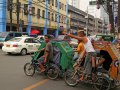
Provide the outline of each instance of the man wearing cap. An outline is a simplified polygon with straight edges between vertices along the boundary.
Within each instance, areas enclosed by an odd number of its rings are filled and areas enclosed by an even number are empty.
[[[80,79],[79,81],[84,79],[85,74],[89,75],[89,73],[90,75],[92,70],[92,75],[95,75],[96,70],[95,66],[96,68],[96,60],[95,62],[96,58],[95,60],[96,54],[96,53],[95,49],[94,49],[92,44],[89,38],[87,37],[86,36],[84,32],[84,30],[79,30],[78,32],[78,36],[77,36],[71,34],[67,34],[64,32],[62,33],[68,35],[70,37],[74,38],[78,40],[81,40],[83,42],[85,49],[86,53],[86,57],[84,65],[84,70],[83,75]]]

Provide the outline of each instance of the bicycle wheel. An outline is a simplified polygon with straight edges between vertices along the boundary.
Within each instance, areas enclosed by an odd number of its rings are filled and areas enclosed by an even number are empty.
[[[24,66],[24,73],[28,76],[33,76],[35,73],[35,67],[32,65],[34,64],[28,63],[27,62]]]
[[[54,80],[58,78],[59,74],[59,69],[56,67],[52,65],[48,68],[47,73],[47,77],[52,80]]]
[[[110,84],[109,80],[105,77],[98,77],[96,81],[94,82],[94,86],[96,90],[109,90],[110,88]]]
[[[64,76],[64,80],[66,84],[73,87],[77,85],[78,84],[77,79],[78,81],[80,77],[77,72],[78,71],[71,70],[69,70],[65,72]]]

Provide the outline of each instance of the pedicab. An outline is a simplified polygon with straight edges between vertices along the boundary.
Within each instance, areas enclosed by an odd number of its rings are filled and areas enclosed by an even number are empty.
[[[108,43],[101,44],[99,43],[94,43],[94,48],[97,50],[104,51],[108,52],[109,56],[110,54],[111,60],[109,59],[108,61],[110,61],[110,63],[108,62],[106,64],[107,66],[110,65],[109,68],[108,72],[103,72],[105,71],[101,72],[101,75],[99,72],[99,75],[97,79],[94,83],[95,88],[98,90],[108,90],[112,88],[116,88],[116,87],[120,86],[120,65],[119,67],[120,59],[120,54],[117,48],[116,49],[116,45]],[[107,58],[107,55],[106,56]]]
[[[83,68],[82,70],[80,64],[77,68],[76,70],[76,68],[71,71],[72,70],[68,70],[65,74],[65,83],[70,86],[75,86],[79,83],[82,83],[89,84],[95,87],[95,89],[100,90],[109,90],[110,88],[114,88],[120,85],[120,65],[119,67],[120,56],[118,51],[116,47],[116,45],[110,44],[102,44],[94,43],[94,47],[96,51],[104,51],[108,53],[106,53],[105,54],[107,58],[107,54],[111,57],[109,59],[108,57],[108,62],[106,63],[105,68],[107,68],[107,70],[101,69],[104,67],[101,67],[97,70],[96,75],[93,81],[91,75],[89,76],[90,75],[86,75],[83,81],[79,82],[76,80],[79,80],[82,75],[83,71]],[[98,55],[96,61],[97,61],[101,60],[102,56],[100,55]],[[99,52],[98,54],[100,54]]]
[[[53,60],[51,60],[45,64],[46,71],[45,72],[45,73],[49,79],[56,79],[65,72],[66,69],[71,68],[72,68],[72,66],[74,62],[72,60],[74,54],[73,50],[67,42],[62,40],[53,40],[51,41],[53,48]],[[26,63],[24,66],[24,71],[27,76],[33,76],[36,71],[39,71],[39,64],[37,60],[44,54],[44,51],[40,52],[38,52],[34,53],[34,55],[31,61],[31,62]],[[46,44],[44,41],[39,48],[38,50],[39,50],[43,49],[46,45]]]

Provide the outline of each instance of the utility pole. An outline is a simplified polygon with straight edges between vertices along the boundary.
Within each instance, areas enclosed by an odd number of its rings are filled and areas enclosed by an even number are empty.
[[[114,23],[114,17],[112,9],[112,2],[108,0],[107,1],[107,9],[109,16],[109,23],[111,24],[111,28],[110,32],[113,34],[115,34]]]
[[[120,35],[120,0],[118,0],[118,26],[117,24],[118,28],[118,32]]]
[[[20,4],[19,0],[16,0],[16,6],[17,18],[17,30],[19,33],[19,18],[20,8]]]
[[[59,34],[60,26],[59,21],[60,23],[60,0],[57,0],[57,29],[55,33],[56,33],[55,37],[57,37]]]
[[[9,0],[10,5],[9,9],[10,7],[10,31],[12,31],[12,14],[13,4],[13,0]]]
[[[66,31],[68,34],[68,0],[66,0]]]
[[[47,30],[48,22],[48,0],[44,0],[46,1],[45,4],[46,5],[45,12],[45,21],[44,28],[43,35],[47,34]]]

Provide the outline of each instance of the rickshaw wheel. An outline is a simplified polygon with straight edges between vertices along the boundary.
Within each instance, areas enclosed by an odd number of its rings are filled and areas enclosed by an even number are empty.
[[[59,75],[59,71],[58,68],[52,65],[48,68],[47,73],[47,77],[52,80],[53,80],[57,79]]]
[[[106,79],[108,78],[102,77],[98,77],[96,81],[94,82],[94,86],[96,90],[110,90],[110,84],[109,80]]]
[[[72,70],[67,70],[64,75],[64,80],[67,85],[70,86],[74,87],[75,86],[79,83],[78,82],[77,80],[79,80],[80,76],[77,72],[78,71]]]
[[[30,63],[26,63],[24,66],[24,73],[28,76],[33,76],[35,73],[35,67]]]

